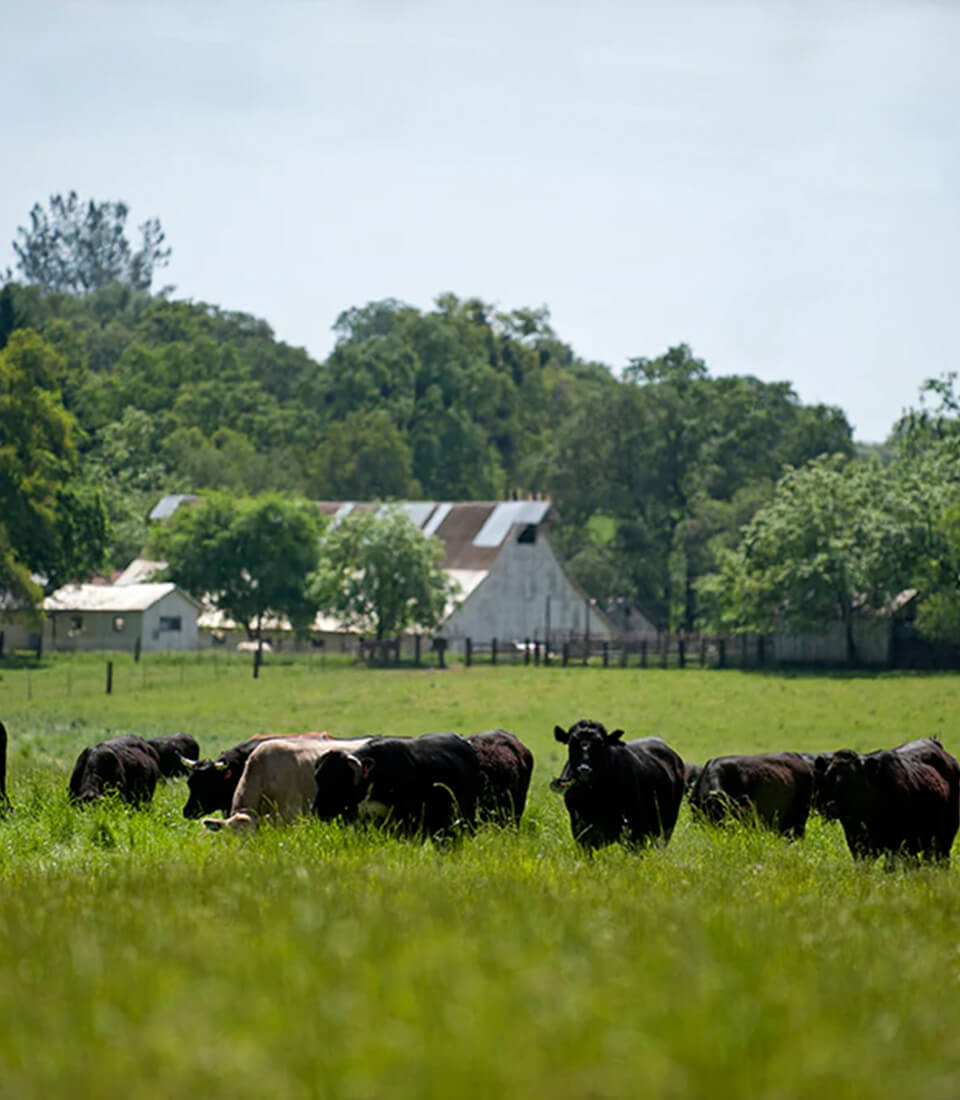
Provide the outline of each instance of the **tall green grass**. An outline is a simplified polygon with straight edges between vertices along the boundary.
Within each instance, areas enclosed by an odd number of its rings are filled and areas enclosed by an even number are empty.
[[[670,845],[634,855],[615,847],[588,858],[573,845],[562,800],[547,788],[562,763],[552,726],[593,716],[634,736],[658,733],[689,759],[767,749],[871,748],[935,734],[956,754],[960,744],[951,724],[960,698],[960,679],[952,676],[780,677],[728,672],[495,668],[384,672],[292,661],[266,665],[260,676],[187,674],[164,687],[26,697],[21,670],[0,670],[0,713],[10,733],[9,790],[15,808],[0,832],[0,1097],[512,1097],[956,1097],[960,1089],[960,873],[955,869],[906,872],[854,866],[838,827],[814,817],[803,842],[791,843],[751,828],[704,829],[683,813]],[[113,733],[190,731],[210,754],[256,731],[326,728],[337,734],[475,731],[502,724],[531,745],[538,760],[527,815],[519,831],[488,828],[448,849],[312,821],[262,830],[250,840],[209,833],[182,818],[183,781],[163,785],[151,807],[138,813],[111,802],[79,812],[65,804],[66,779],[78,749]],[[34,679],[65,674],[64,662],[53,659]]]

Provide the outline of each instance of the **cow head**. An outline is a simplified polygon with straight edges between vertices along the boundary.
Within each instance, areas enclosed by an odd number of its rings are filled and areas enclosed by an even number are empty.
[[[338,817],[350,819],[355,816],[366,786],[365,780],[369,777],[373,768],[373,760],[363,759],[356,755],[339,751],[325,753],[318,762],[315,771],[317,790],[313,806],[314,811],[322,820],[331,820]]]
[[[559,779],[554,780],[551,785],[554,790],[562,790],[576,783],[589,783],[593,777],[605,768],[610,747],[620,742],[624,730],[618,729],[608,733],[602,723],[590,720],[580,720],[567,730],[555,725],[554,735],[557,741],[568,745],[568,760]]]
[[[211,761],[205,760],[191,761],[181,758],[188,769],[188,799],[183,809],[183,816],[191,820],[216,811],[229,812],[238,777],[229,762],[221,760]]]
[[[871,800],[871,789],[886,769],[893,754],[885,751],[875,752],[863,755],[846,749],[833,752],[823,766],[818,759],[815,771],[817,776],[818,800],[825,817],[836,819],[843,815],[860,811],[863,806]]]

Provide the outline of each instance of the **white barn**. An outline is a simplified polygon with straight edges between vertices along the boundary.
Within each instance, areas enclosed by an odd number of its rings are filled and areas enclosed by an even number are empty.
[[[171,582],[115,585],[85,584],[64,586],[45,599],[44,647],[56,650],[133,650],[138,642],[142,651],[165,651],[195,649],[198,644],[198,616],[202,608],[198,601]]]
[[[548,499],[498,502],[403,502],[396,505],[426,534],[436,536],[445,547],[444,569],[461,587],[437,633],[457,648],[469,637],[476,642],[540,640],[558,641],[587,633],[595,641],[613,640],[618,635],[614,625],[567,575],[549,540],[548,529],[552,508]],[[346,502],[320,502],[321,509],[335,524],[353,512],[385,507],[381,504]]]

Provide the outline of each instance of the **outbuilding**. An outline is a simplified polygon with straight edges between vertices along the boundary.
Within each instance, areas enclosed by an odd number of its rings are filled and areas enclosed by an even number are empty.
[[[198,643],[198,615],[202,609],[200,602],[171,582],[114,585],[86,584],[64,586],[45,599],[45,646],[55,650],[134,650],[139,642],[141,651],[167,651],[195,649]]]

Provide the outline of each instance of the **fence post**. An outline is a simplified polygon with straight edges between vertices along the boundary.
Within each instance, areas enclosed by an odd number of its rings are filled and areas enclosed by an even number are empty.
[[[141,652],[141,646],[142,644],[140,635],[135,639],[133,654],[135,663],[140,662]]]
[[[421,635],[416,633],[414,640],[414,654],[415,664],[418,668],[421,664]]]
[[[257,648],[254,650],[253,665],[253,678],[259,678],[259,673],[260,665],[262,657],[262,643],[258,640]]]
[[[759,634],[757,640],[757,657],[759,667],[764,667],[766,662],[766,654],[765,635]]]
[[[434,639],[434,648],[437,653],[438,668],[445,668],[445,657],[446,639],[439,637]]]
[[[106,667],[106,694],[112,694],[113,665],[113,661],[108,661]]]
[[[549,637],[544,641],[543,648],[543,662],[544,666],[548,666],[550,662],[550,652]]]
[[[604,668],[608,667],[609,651],[609,645],[608,641],[603,641],[602,646],[602,663]]]
[[[665,631],[660,638],[660,651],[661,667],[665,669],[668,665],[669,643],[669,634]]]
[[[706,665],[707,644],[705,636],[701,636],[699,649],[700,667],[705,669]]]
[[[678,642],[678,664],[681,669],[685,668],[685,639],[680,635],[678,635],[677,644]]]
[[[648,666],[647,656],[648,648],[648,643],[646,639],[641,641],[641,665],[645,670]]]
[[[399,666],[401,658],[401,637],[397,636],[394,643],[394,664]]]
[[[491,662],[494,666],[497,664],[498,650],[498,640],[494,637],[491,644]]]
[[[525,638],[524,643],[524,665],[530,665],[530,648],[531,644],[529,638]]]
[[[567,667],[569,659],[569,653],[570,647],[569,642],[565,641],[562,646],[562,667]]]
[[[726,666],[726,639],[721,637],[718,641],[718,667],[723,670]]]
[[[539,666],[540,662],[540,645],[539,641],[534,640],[534,664]]]
[[[471,667],[472,661],[472,639],[468,636],[465,640],[465,667]]]

